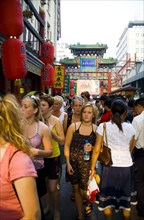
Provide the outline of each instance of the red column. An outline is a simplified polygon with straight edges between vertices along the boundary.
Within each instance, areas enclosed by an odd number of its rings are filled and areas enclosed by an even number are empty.
[[[112,93],[111,92],[111,72],[106,73],[108,74],[108,94]]]

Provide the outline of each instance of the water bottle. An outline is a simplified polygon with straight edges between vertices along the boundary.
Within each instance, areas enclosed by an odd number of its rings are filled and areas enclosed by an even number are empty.
[[[87,140],[85,140],[84,149],[84,157],[83,157],[85,161],[89,161],[90,159],[90,152],[85,150],[85,145],[89,143],[89,141]]]

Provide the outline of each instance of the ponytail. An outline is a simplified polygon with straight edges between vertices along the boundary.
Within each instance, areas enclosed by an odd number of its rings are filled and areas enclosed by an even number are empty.
[[[118,99],[114,101],[113,102],[111,108],[112,116],[113,114],[112,118],[112,122],[116,124],[120,130],[121,131],[123,131],[122,126],[123,119],[123,115],[127,112],[127,106],[125,102],[122,100]]]
[[[116,124],[121,131],[123,131],[122,128],[122,120],[120,115],[117,111],[112,117],[112,122]]]

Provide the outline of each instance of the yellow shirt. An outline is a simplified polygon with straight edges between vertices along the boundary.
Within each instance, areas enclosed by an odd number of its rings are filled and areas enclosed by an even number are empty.
[[[52,158],[60,156],[60,151],[58,142],[52,138],[52,151],[53,149],[52,155],[47,158]],[[54,128],[53,126],[52,131],[56,134],[57,133],[56,130],[55,126]]]

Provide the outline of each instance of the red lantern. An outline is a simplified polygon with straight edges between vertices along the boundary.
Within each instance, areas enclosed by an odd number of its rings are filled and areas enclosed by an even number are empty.
[[[21,41],[19,39],[11,38],[13,39],[6,40],[2,45],[2,63],[5,77],[11,80],[19,79],[25,77],[25,74],[26,76],[28,70],[28,66],[26,52],[25,44]]]
[[[0,33],[5,37],[16,36],[17,38],[22,34],[24,26],[23,21],[22,8],[21,10],[20,0],[0,0]]]
[[[45,65],[44,65],[41,70],[41,81],[42,85],[47,86],[53,86],[54,82],[54,70],[53,66],[52,66],[49,64]]]
[[[74,89],[74,80],[70,80],[70,89]]]
[[[75,93],[74,95],[74,89],[70,89],[70,97],[74,97]]]
[[[42,44],[41,47],[41,54],[40,58],[42,62],[46,64],[51,63],[54,61],[54,48],[53,44],[49,42],[46,42]]]

